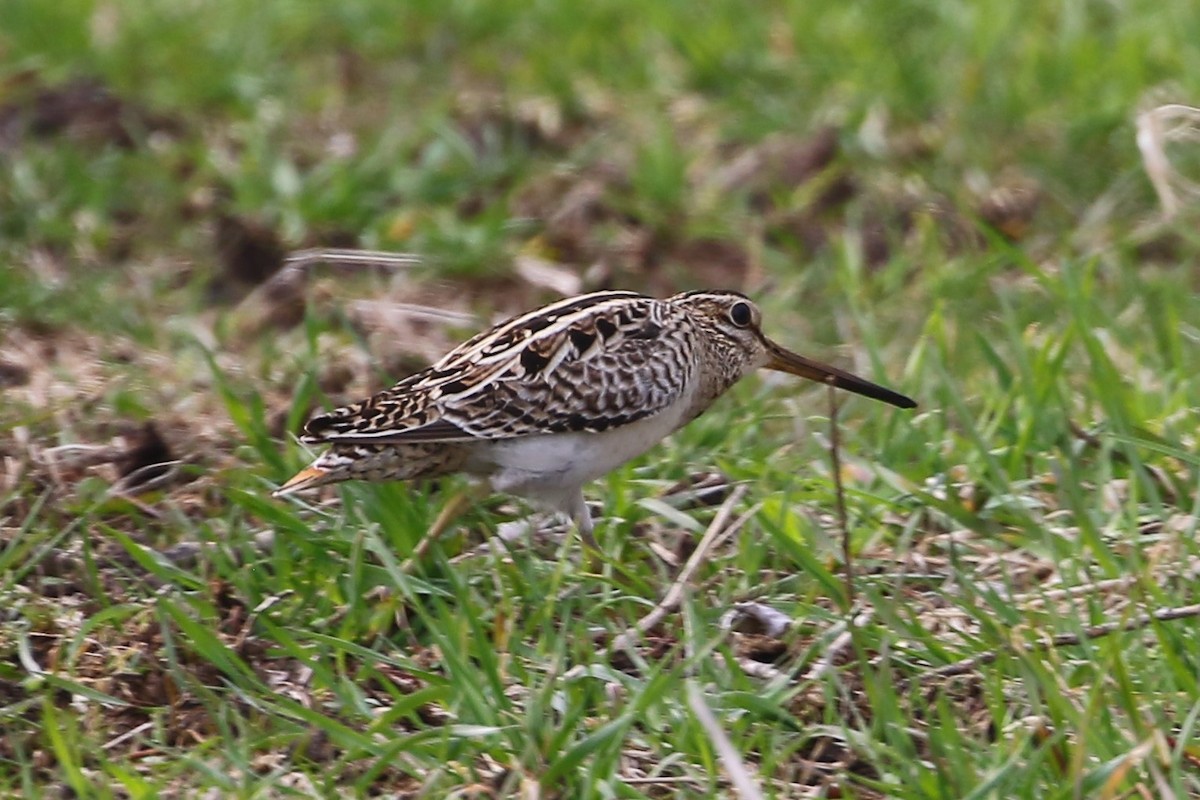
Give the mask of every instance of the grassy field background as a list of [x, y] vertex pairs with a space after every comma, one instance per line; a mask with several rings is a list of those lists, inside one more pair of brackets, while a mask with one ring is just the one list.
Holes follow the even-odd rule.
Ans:
[[[1200, 387], [1200, 215], [1185, 180], [1200, 181], [1200, 141], [1176, 140], [1166, 149], [1179, 208], [1169, 216], [1137, 148], [1137, 116], [1169, 102], [1200, 105], [1200, 7], [1188, 0], [787, 3], [512, 2], [0, 0], [0, 794], [30, 797], [615, 797], [1181, 798], [1200, 794], [1200, 627], [1197, 622]], [[312, 410], [357, 398], [419, 368], [483, 325], [567, 293], [614, 286], [658, 295], [705, 286], [744, 289], [762, 303], [767, 333], [791, 348], [853, 369], [919, 399], [916, 414], [846, 397], [837, 429], [858, 594], [847, 602], [825, 389], [774, 376], [748, 380], [706, 415], [643, 458], [590, 487], [605, 559], [585, 566], [575, 543], [546, 531], [507, 547], [482, 545], [527, 514], [506, 497], [482, 502], [412, 570], [401, 565], [459, 483], [345, 487], [297, 502], [268, 495], [309, 457], [292, 435]], [[286, 252], [325, 246], [417, 253], [417, 266], [279, 268]], [[619, 639], [675, 587], [680, 601], [643, 635]], [[706, 530], [723, 535], [692, 575], [680, 573]]]

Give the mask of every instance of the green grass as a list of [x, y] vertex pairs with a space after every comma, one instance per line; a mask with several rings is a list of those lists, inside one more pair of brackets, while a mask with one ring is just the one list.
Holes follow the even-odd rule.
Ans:
[[[1135, 147], [1135, 113], [1159, 102], [1197, 103], [1200, 15], [1190, 2], [781, 3], [483, 2], [45, 3], [0, 0], [0, 107], [27, 110], [40, 90], [88, 77], [121, 98], [126, 146], [77, 119], [55, 134], [13, 133], [0, 162], [0, 377], [19, 365], [29, 380], [0, 388], [0, 795], [93, 797], [220, 796], [733, 797], [727, 771], [686, 697], [692, 681], [768, 797], [950, 798], [1192, 796], [1200, 792], [1200, 630], [1194, 617], [1090, 639], [1086, 629], [1196, 602], [1200, 321], [1194, 265], [1200, 252], [1194, 207], [1165, 223]], [[751, 378], [684, 431], [587, 490], [602, 506], [603, 563], [587, 571], [570, 541], [458, 558], [523, 510], [498, 498], [478, 505], [411, 575], [399, 568], [459, 483], [341, 487], [338, 502], [272, 501], [268, 493], [308, 457], [287, 435], [313, 408], [364, 392], [471, 330], [381, 330], [354, 316], [356, 299], [438, 303], [488, 318], [553, 296], [516, 278], [515, 260], [531, 253], [562, 260], [567, 273], [656, 293], [722, 282], [754, 293], [777, 340], [895, 386], [921, 402], [914, 414], [847, 397], [840, 412], [843, 472], [858, 579], [858, 624], [847, 624], [825, 388]], [[291, 249], [332, 242], [420, 252], [426, 263], [410, 275], [316, 276], [300, 325], [248, 329], [212, 233], [217, 212], [263, 224]], [[743, 527], [705, 562], [677, 610], [626, 654], [608, 645], [661, 600], [717, 508], [674, 508], [666, 487], [709, 469], [745, 486]], [[115, 493], [112, 457], [78, 461], [154, 420], [187, 477], [129, 498]], [[722, 170], [765, 139], [796, 155], [824, 125], [835, 126], [839, 152], [799, 184], [777, 169], [740, 188], [721, 182]], [[1040, 202], [1009, 239], [981, 221], [987, 194], [1032, 185]], [[735, 604], [755, 601], [794, 620], [782, 637], [751, 637], [720, 625]], [[574, 187], [597, 185], [579, 228], [553, 221]], [[952, 679], [931, 671], [985, 653], [997, 656]], [[847, 177], [856, 188], [839, 201], [825, 194]], [[1080, 644], [1045, 648], [1043, 642], [1074, 633]]]

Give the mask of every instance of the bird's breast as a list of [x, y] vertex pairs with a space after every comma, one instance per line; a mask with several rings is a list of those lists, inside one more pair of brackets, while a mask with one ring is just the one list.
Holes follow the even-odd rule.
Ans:
[[467, 471], [488, 477], [495, 491], [532, 497], [575, 490], [585, 483], [600, 477], [648, 450], [692, 418], [692, 398], [687, 395], [658, 413], [634, 422], [601, 432], [568, 432], [483, 441], [474, 445]]

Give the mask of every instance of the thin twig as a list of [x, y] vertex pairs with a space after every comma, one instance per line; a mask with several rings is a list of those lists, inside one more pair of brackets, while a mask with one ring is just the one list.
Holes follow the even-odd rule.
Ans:
[[113, 462], [124, 454], [124, 450], [110, 445], [66, 444], [42, 449], [40, 453], [42, 463], [49, 465], [53, 463], [78, 467], [84, 467]]
[[325, 263], [335, 267], [371, 266], [376, 267], [413, 267], [422, 263], [422, 257], [416, 254], [348, 248], [313, 248], [290, 252], [284, 262], [289, 267], [306, 268], [319, 263]]
[[135, 727], [115, 737], [102, 745], [102, 750], [110, 750], [128, 740], [133, 738], [154, 727], [157, 723], [153, 719]]
[[743, 760], [705, 702], [703, 695], [695, 681], [688, 679], [687, 684], [687, 697], [689, 706], [708, 737], [724, 766], [739, 797], [749, 800], [761, 800], [764, 796], [752, 769]]
[[350, 303], [348, 307], [350, 313], [367, 319], [373, 315], [380, 319], [386, 319], [393, 322], [405, 319], [416, 319], [462, 326], [478, 324], [479, 320], [475, 315], [426, 305], [375, 300], [358, 300]]
[[633, 777], [622, 776], [621, 782], [628, 785], [651, 786], [673, 786], [683, 784], [689, 784], [694, 786], [698, 789], [702, 788], [703, 782], [699, 778], [691, 776], [684, 775], [682, 776], [667, 776]]
[[613, 641], [613, 650], [629, 649], [636, 639], [660, 623], [666, 616], [679, 608], [686, 585], [712, 549], [741, 526], [727, 525], [735, 506], [746, 493], [746, 486], [740, 485], [733, 490], [719, 509], [698, 545], [661, 601], [634, 626], [629, 628]]
[[385, 270], [409, 269], [422, 264], [422, 258], [418, 254], [355, 249], [315, 248], [295, 251], [288, 254], [282, 267], [264, 283], [242, 301], [242, 306], [246, 306], [253, 298], [286, 296], [303, 290], [306, 281], [319, 265], [324, 265], [332, 272], [351, 275], [364, 269]]
[[[1141, 576], [1131, 575], [1118, 578], [1101, 580], [1091, 583], [1041, 591], [1027, 592], [1011, 596], [1009, 601], [1013, 606], [1023, 609], [1033, 609], [1054, 601], [1074, 599], [1079, 597], [1129, 588], [1142, 580]], [[1172, 575], [1154, 576], [1155, 581], [1163, 581]]]
[[127, 497], [132, 494], [142, 494], [172, 483], [179, 477], [183, 460], [171, 460], [143, 465], [118, 480], [109, 489], [106, 495]]
[[840, 438], [838, 420], [839, 404], [835, 384], [831, 381], [827, 384], [830, 408], [830, 456], [835, 490], [836, 510], [841, 531], [844, 567], [843, 581], [846, 595], [845, 609], [848, 613], [853, 609], [856, 598], [852, 547], [841, 471], [840, 454]]
[[[1077, 645], [1085, 641], [1101, 638], [1117, 632], [1126, 632], [1143, 629], [1154, 623], [1200, 616], [1200, 603], [1187, 606], [1160, 609], [1152, 613], [1137, 616], [1128, 620], [1103, 623], [1085, 628], [1082, 632], [1057, 635], [1049, 639], [1032, 643], [1028, 649], [1035, 652], [1043, 652], [1062, 647]], [[920, 676], [922, 680], [966, 674], [981, 666], [995, 662], [1004, 652], [1012, 652], [1008, 647], [985, 652], [926, 672]]]

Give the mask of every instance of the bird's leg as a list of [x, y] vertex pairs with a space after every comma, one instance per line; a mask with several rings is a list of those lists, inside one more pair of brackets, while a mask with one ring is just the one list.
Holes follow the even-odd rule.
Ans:
[[472, 487], [458, 492], [444, 505], [433, 523], [424, 536], [418, 543], [408, 558], [400, 566], [401, 572], [408, 573], [417, 562], [422, 561], [428, 551], [450, 527], [455, 520], [473, 503], [490, 493], [490, 488], [485, 484], [478, 484]]
[[598, 544], [594, 536], [594, 522], [590, 511], [586, 503], [582, 490], [578, 490], [570, 500], [568, 508], [568, 513], [576, 526], [584, 543], [596, 553], [601, 552]]

